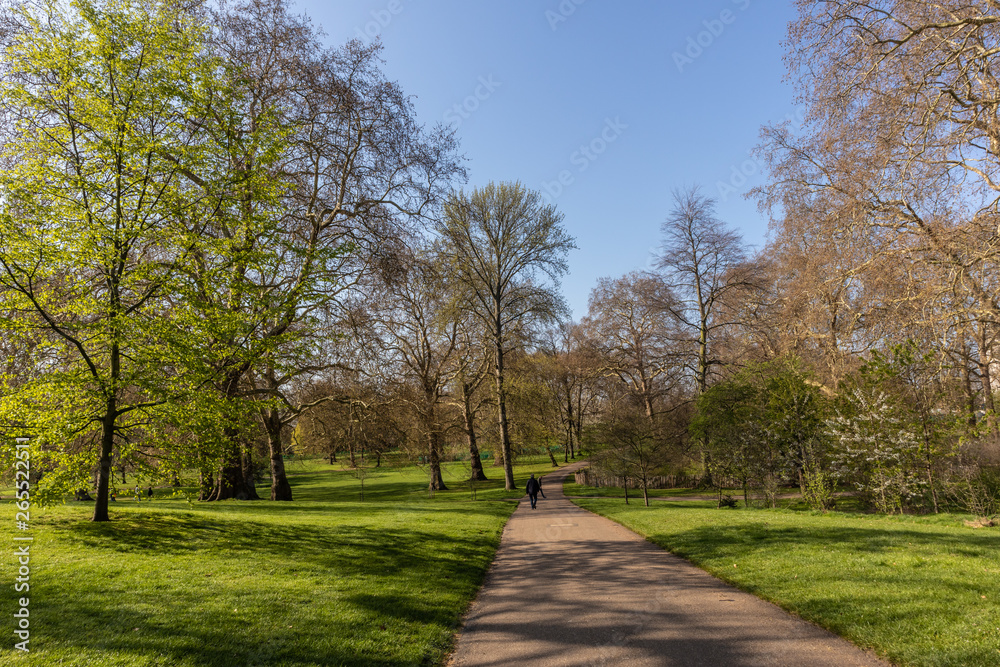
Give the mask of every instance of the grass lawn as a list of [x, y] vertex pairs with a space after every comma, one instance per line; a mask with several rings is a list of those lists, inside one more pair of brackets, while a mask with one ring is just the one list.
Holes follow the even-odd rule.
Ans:
[[[381, 470], [365, 479], [365, 502], [359, 501], [359, 481], [340, 468], [318, 461], [288, 463], [295, 501], [291, 503], [226, 501], [218, 503], [191, 502], [160, 488], [152, 502], [121, 498], [111, 506], [112, 522], [98, 525], [88, 521], [94, 504], [74, 502], [47, 509], [32, 508], [30, 533], [15, 531], [10, 492], [3, 493], [6, 518], [0, 526], [3, 549], [0, 602], [5, 619], [0, 664], [88, 666], [438, 665], [448, 650], [460, 617], [473, 597], [493, 557], [503, 527], [522, 492], [504, 493], [501, 468], [486, 468], [491, 481], [478, 483], [477, 500], [470, 500], [466, 463], [446, 464], [445, 479], [454, 489], [428, 496], [426, 472], [413, 467]], [[21, 595], [11, 585], [18, 566], [12, 554], [15, 535], [32, 534], [30, 571], [30, 654], [13, 651], [14, 603]], [[539, 458], [520, 462], [514, 470], [522, 488], [529, 472], [551, 472], [551, 463]]]
[[825, 514], [787, 509], [763, 510], [718, 510], [712, 502], [657, 502], [647, 508], [633, 501], [628, 507], [621, 499], [575, 499], [576, 504], [614, 520], [737, 587], [757, 595], [903, 665], [972, 667], [1000, 665], [1000, 528], [971, 529], [962, 524], [968, 516], [951, 515], [891, 517], [833, 512]]

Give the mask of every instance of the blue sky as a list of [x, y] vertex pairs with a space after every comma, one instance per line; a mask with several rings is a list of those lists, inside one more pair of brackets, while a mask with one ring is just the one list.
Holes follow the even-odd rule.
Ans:
[[468, 188], [494, 181], [519, 181], [546, 194], [565, 216], [564, 224], [580, 247], [570, 255], [570, 272], [562, 288], [576, 320], [586, 314], [588, 294], [599, 278], [651, 267], [650, 259], [660, 240], [660, 224], [671, 208], [671, 190], [697, 184], [719, 200], [719, 216], [742, 232], [747, 242], [759, 246], [765, 241], [767, 224], [754, 203], [742, 196], [762, 179], [750, 156], [763, 124], [796, 116], [790, 88], [783, 83], [782, 41], [793, 10], [790, 0], [639, 1], [635, 0], [378, 0], [342, 1], [298, 0], [298, 4], [336, 45], [352, 38], [383, 41], [386, 74], [413, 97], [419, 119], [426, 124], [448, 123], [456, 127], [469, 173]]

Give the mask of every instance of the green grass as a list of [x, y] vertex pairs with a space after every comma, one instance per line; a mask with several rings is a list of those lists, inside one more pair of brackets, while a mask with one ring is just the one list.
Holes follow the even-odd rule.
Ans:
[[[381, 470], [367, 479], [365, 501], [359, 501], [359, 482], [335, 464], [289, 461], [295, 502], [190, 502], [161, 488], [152, 502], [122, 498], [111, 506], [112, 523], [91, 524], [92, 503], [73, 503], [31, 512], [30, 655], [12, 651], [13, 612], [18, 594], [6, 582], [0, 589], [0, 606], [5, 618], [0, 664], [88, 666], [412, 665], [439, 664], [449, 649], [457, 623], [478, 588], [498, 546], [502, 528], [522, 493], [502, 491], [502, 469], [486, 468], [493, 481], [479, 483], [478, 500], [472, 502], [463, 463], [448, 464], [444, 473], [453, 490], [428, 495], [426, 472], [412, 467]], [[12, 551], [14, 507], [5, 499], [6, 518], [0, 528], [5, 554]], [[520, 487], [530, 472], [549, 472], [551, 464], [535, 459], [514, 468]], [[12, 582], [17, 565], [9, 555], [0, 560], [2, 581]]]
[[619, 499], [575, 499], [577, 505], [613, 519], [724, 580], [757, 595], [903, 665], [972, 667], [1000, 665], [1000, 529], [968, 529], [959, 515], [911, 516], [882, 516], [789, 510], [719, 510], [710, 502], [657, 502], [648, 508], [637, 502], [627, 506]]

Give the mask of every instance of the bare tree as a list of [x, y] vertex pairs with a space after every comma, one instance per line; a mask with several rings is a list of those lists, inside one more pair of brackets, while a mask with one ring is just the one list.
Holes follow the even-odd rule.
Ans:
[[559, 277], [567, 271], [566, 254], [576, 246], [561, 224], [562, 217], [553, 206], [544, 204], [540, 195], [518, 183], [491, 184], [468, 193], [455, 192], [445, 205], [445, 214], [438, 227], [444, 254], [447, 258], [451, 275], [467, 294], [467, 307], [483, 324], [491, 340], [500, 439], [504, 465], [506, 490], [514, 490], [514, 483], [507, 413], [505, 379], [505, 356], [512, 342], [511, 334], [535, 320], [553, 321], [565, 312], [565, 305], [557, 290]]
[[459, 308], [453, 308], [452, 314], [459, 326], [459, 335], [455, 359], [456, 368], [453, 381], [455, 386], [452, 403], [462, 412], [462, 429], [465, 434], [470, 456], [470, 480], [475, 481], [484, 481], [488, 479], [483, 468], [479, 444], [477, 424], [478, 415], [488, 398], [483, 388], [490, 371], [490, 356], [482, 341], [481, 324], [473, 317], [469, 317]]
[[715, 200], [702, 194], [697, 186], [687, 190], [674, 192], [674, 207], [661, 228], [664, 238], [658, 265], [675, 300], [662, 304], [680, 323], [683, 331], [681, 339], [691, 350], [693, 376], [699, 394], [706, 390], [713, 367], [720, 363], [713, 350], [715, 332], [735, 323], [719, 317], [719, 306], [732, 292], [759, 289], [754, 266], [750, 264], [740, 235], [727, 227], [715, 214]]
[[451, 308], [448, 288], [439, 270], [440, 265], [426, 248], [418, 249], [408, 260], [402, 273], [382, 281], [373, 294], [372, 313], [373, 343], [381, 351], [379, 368], [392, 376], [382, 378], [383, 382], [402, 383], [410, 389], [399, 393], [402, 397], [410, 396], [409, 401], [419, 419], [421, 435], [426, 439], [426, 453], [430, 474], [429, 488], [433, 491], [447, 489], [441, 471], [441, 457], [447, 423], [447, 389], [458, 373], [456, 362], [460, 340], [460, 328]]
[[[280, 403], [292, 393], [270, 381], [288, 384], [317, 371], [323, 360], [308, 343], [314, 331], [346, 318], [343, 307], [354, 287], [378, 265], [391, 262], [406, 223], [424, 218], [441, 199], [452, 177], [461, 175], [452, 134], [439, 128], [428, 132], [416, 122], [411, 101], [380, 72], [379, 46], [351, 42], [340, 48], [326, 48], [307, 19], [292, 14], [286, 0], [251, 0], [235, 5], [223, 5], [214, 14], [213, 48], [226, 62], [233, 76], [228, 86], [212, 93], [229, 103], [228, 113], [210, 113], [204, 125], [219, 173], [188, 173], [192, 186], [223, 191], [217, 222], [205, 231], [216, 239], [217, 253], [203, 255], [191, 271], [190, 302], [202, 308], [206, 339], [221, 378], [219, 389], [230, 398], [267, 395]], [[235, 438], [225, 454], [210, 499], [256, 495], [252, 485], [246, 483], [246, 457]], [[268, 143], [261, 128], [277, 128], [276, 139]], [[257, 192], [248, 192], [243, 183], [267, 184]], [[280, 451], [271, 451], [272, 466], [280, 460]], [[250, 386], [251, 372], [259, 382]], [[277, 448], [280, 438], [268, 439]]]
[[660, 408], [658, 402], [663, 393], [678, 381], [679, 358], [676, 341], [679, 337], [678, 322], [672, 310], [676, 310], [677, 305], [669, 287], [660, 275], [634, 272], [616, 279], [601, 278], [591, 294], [589, 314], [584, 322], [601, 353], [603, 370], [621, 380], [642, 406], [647, 420], [652, 421]]
[[[953, 0], [932, 3], [917, 1], [799, 0], [797, 20], [790, 25], [787, 42], [789, 73], [806, 113], [803, 128], [780, 126], [766, 128], [761, 152], [770, 168], [773, 183], [759, 191], [764, 203], [780, 210], [779, 225], [802, 204], [825, 209], [828, 229], [844, 230], [865, 241], [868, 260], [882, 261], [884, 267], [912, 267], [914, 290], [927, 304], [950, 302], [950, 307], [921, 315], [949, 319], [948, 310], [961, 309], [965, 321], [978, 323], [983, 369], [988, 372], [995, 356], [993, 345], [1000, 308], [1000, 284], [996, 279], [1000, 245], [997, 234], [1000, 202], [1000, 121], [1000, 80], [995, 46], [1000, 30], [996, 3]], [[912, 302], [913, 294], [900, 295]]]

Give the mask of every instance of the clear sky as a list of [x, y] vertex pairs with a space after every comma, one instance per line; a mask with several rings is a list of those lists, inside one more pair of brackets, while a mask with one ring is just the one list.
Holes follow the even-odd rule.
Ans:
[[759, 246], [766, 240], [766, 221], [744, 194], [761, 179], [750, 154], [763, 124], [795, 116], [791, 90], [783, 82], [782, 41], [793, 12], [790, 0], [354, 0], [298, 0], [298, 6], [322, 27], [333, 45], [355, 38], [383, 41], [386, 74], [413, 97], [419, 119], [429, 126], [439, 121], [456, 126], [469, 174], [468, 188], [499, 180], [518, 180], [548, 196], [565, 216], [564, 225], [578, 242], [562, 287], [576, 320], [586, 314], [588, 296], [597, 279], [651, 266], [650, 258], [660, 242], [660, 225], [671, 208], [671, 190], [697, 184], [719, 200], [719, 216], [742, 232], [747, 242]]

